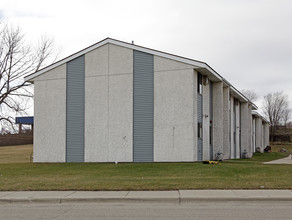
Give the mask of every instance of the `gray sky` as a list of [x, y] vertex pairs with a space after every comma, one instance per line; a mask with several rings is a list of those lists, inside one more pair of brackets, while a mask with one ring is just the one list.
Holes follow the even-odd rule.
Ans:
[[[0, 8], [0, 16], [4, 17], [8, 22], [19, 25], [29, 41], [34, 42], [43, 34], [54, 37], [56, 45], [61, 51], [59, 58], [65, 57], [105, 38], [109, 37], [128, 42], [134, 40], [135, 44], [207, 62], [214, 69], [238, 89], [249, 89], [254, 91], [261, 97], [270, 92], [282, 91], [289, 95], [290, 107], [292, 107], [292, 90], [291, 86], [292, 78], [292, 0], [168, 0], [124, 1], [104, 0], [86, 0], [78, 1], [72, 0], [68, 1], [2, 0]], [[255, 103], [260, 107], [262, 103], [262, 98]]]

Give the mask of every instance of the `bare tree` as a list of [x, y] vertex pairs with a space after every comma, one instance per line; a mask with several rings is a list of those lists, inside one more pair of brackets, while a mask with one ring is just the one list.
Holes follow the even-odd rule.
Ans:
[[246, 89], [241, 90], [241, 93], [244, 94], [245, 98], [246, 97], [252, 102], [256, 101], [258, 97], [256, 93], [254, 91]]
[[283, 122], [284, 126], [287, 127], [288, 125], [289, 120], [291, 115], [291, 109], [286, 109], [285, 113], [284, 111]]
[[29, 101], [33, 96], [32, 88], [30, 83], [24, 82], [23, 77], [39, 70], [52, 55], [53, 44], [53, 40], [45, 37], [41, 39], [39, 44], [33, 47], [25, 43], [24, 37], [19, 27], [15, 27], [4, 24], [0, 24], [0, 49], [0, 124], [1, 130], [8, 127], [14, 129], [14, 117], [16, 114], [21, 115], [25, 115], [26, 111], [29, 107]]
[[266, 117], [268, 118], [271, 125], [271, 135], [272, 141], [276, 130], [277, 130], [279, 125], [287, 123], [289, 119], [291, 110], [289, 108], [288, 96], [286, 95], [282, 92], [276, 92], [274, 93], [270, 93], [264, 96], [263, 111]]

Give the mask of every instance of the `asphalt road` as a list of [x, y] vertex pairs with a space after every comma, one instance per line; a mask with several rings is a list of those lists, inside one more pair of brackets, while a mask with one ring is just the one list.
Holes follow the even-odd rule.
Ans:
[[292, 201], [279, 201], [267, 202], [263, 201], [259, 202], [253, 201], [229, 201], [220, 202], [209, 202], [171, 203], [152, 203], [148, 202], [124, 203], [84, 203], [50, 204], [4, 204], [0, 205], [0, 219], [31, 219], [29, 220], [38, 219], [108, 219], [165, 219], [169, 220], [174, 219], [244, 219], [259, 219], [263, 220], [276, 219], [292, 219]]

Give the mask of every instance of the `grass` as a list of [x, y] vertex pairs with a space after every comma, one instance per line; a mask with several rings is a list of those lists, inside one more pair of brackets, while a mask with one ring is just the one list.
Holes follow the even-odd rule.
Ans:
[[0, 146], [0, 164], [4, 164], [23, 163], [30, 163], [30, 157], [33, 151], [33, 147], [30, 143], [30, 145], [26, 145], [8, 146]]
[[[112, 163], [74, 163], [34, 164], [26, 163], [18, 164], [14, 163], [10, 164], [0, 164], [0, 190], [164, 190], [187, 189], [257, 189], [261, 188], [270, 189], [292, 189], [292, 172], [291, 165], [263, 165], [262, 162], [281, 158], [287, 156], [287, 153], [271, 152], [273, 153], [255, 154], [252, 159], [230, 160], [217, 165], [207, 165], [200, 163], [123, 163], [116, 164]], [[0, 147], [0, 155], [2, 149]], [[288, 146], [287, 148], [292, 149]]]
[[289, 152], [292, 152], [292, 143], [290, 142], [272, 142], [271, 145], [272, 148], [272, 152], [279, 152], [280, 149], [283, 148], [287, 149]]

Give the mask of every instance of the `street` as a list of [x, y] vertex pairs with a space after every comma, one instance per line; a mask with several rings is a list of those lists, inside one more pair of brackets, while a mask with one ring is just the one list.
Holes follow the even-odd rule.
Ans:
[[4, 204], [0, 205], [0, 219], [74, 219], [266, 219], [292, 219], [292, 201], [275, 201], [271, 202], [263, 201], [221, 201], [223, 202], [218, 201], [214, 202], [203, 202], [163, 203], [138, 202], [134, 203], [114, 203], [110, 202], [100, 203], [75, 203], [53, 204]]

